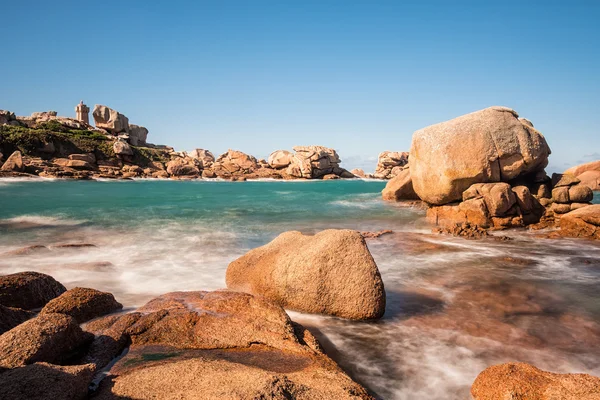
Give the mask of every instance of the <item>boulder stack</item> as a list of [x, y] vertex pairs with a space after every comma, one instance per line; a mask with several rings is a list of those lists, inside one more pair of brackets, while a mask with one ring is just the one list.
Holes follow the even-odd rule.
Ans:
[[292, 149], [296, 152], [287, 168], [287, 172], [291, 177], [313, 179], [322, 177], [329, 174], [334, 174], [344, 178], [350, 178], [354, 177], [351, 173], [339, 167], [341, 161], [336, 151], [333, 149], [322, 146], [296, 146]]
[[579, 179], [570, 174], [553, 174], [552, 179], [552, 185], [550, 209], [556, 217], [579, 208], [589, 205], [593, 198], [593, 191], [589, 186], [581, 184]]
[[409, 161], [409, 152], [399, 152], [385, 151], [379, 154], [377, 166], [373, 177], [379, 179], [390, 179], [398, 175], [402, 170], [406, 168]]
[[95, 105], [92, 113], [96, 127], [104, 129], [114, 135], [122, 133], [129, 133], [129, 121], [126, 116], [113, 109], [106, 106], [97, 104]]

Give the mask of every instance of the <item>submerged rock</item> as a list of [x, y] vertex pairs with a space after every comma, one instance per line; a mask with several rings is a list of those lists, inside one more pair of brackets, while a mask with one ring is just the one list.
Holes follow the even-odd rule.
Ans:
[[40, 314], [56, 313], [60, 313], [72, 316], [78, 323], [82, 323], [97, 317], [117, 311], [121, 309], [122, 305], [116, 301], [112, 293], [102, 292], [94, 289], [77, 287], [66, 292], [47, 303], [41, 311]]
[[45, 314], [40, 315], [21, 324], [0, 336], [0, 367], [11, 368], [42, 361], [53, 363], [59, 363], [70, 358], [81, 346], [91, 342], [93, 336], [83, 331], [72, 317], [62, 314]]
[[431, 204], [441, 205], [462, 199], [462, 193], [474, 183], [507, 182], [522, 176], [535, 174], [547, 165], [550, 150], [543, 135], [534, 128], [518, 119], [518, 114], [513, 110], [503, 107], [492, 107], [462, 116], [449, 121], [430, 126], [417, 131], [413, 135], [410, 156], [410, 166], [414, 189], [421, 199]]
[[305, 235], [296, 231], [285, 232], [268, 244], [252, 250], [228, 265], [226, 280], [228, 288], [262, 296], [286, 308], [311, 313], [334, 315], [345, 318], [362, 320], [380, 318], [385, 312], [385, 293], [380, 274], [363, 238], [359, 232], [348, 230], [325, 230], [313, 236]]
[[42, 307], [48, 302], [66, 291], [65, 287], [50, 276], [36, 272], [22, 272], [3, 276], [0, 276], [0, 304], [9, 307], [14, 307], [28, 310]]
[[600, 391], [600, 378], [585, 374], [560, 374], [544, 371], [526, 363], [507, 363], [489, 367], [479, 374], [470, 390], [474, 400], [526, 399], [545, 400], [598, 400]]

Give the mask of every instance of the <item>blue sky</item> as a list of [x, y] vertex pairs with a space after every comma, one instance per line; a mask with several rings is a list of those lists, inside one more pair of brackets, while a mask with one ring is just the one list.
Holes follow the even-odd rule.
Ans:
[[552, 149], [550, 170], [558, 171], [579, 162], [600, 158], [600, 1], [543, 1], [535, 2], [322, 0], [172, 1], [166, 2], [130, 1], [58, 1], [5, 1], [0, 35], [3, 39], [0, 96], [0, 107], [24, 116], [34, 111], [55, 110], [61, 115], [74, 116], [74, 106], [82, 98], [88, 105], [105, 104], [127, 115], [132, 123], [148, 126], [150, 142], [173, 145], [178, 151], [204, 147], [219, 155], [231, 147], [263, 158], [275, 149], [290, 149], [295, 145], [319, 144], [336, 148], [347, 168], [360, 166], [373, 171], [377, 154], [384, 150], [409, 150], [412, 133], [419, 128], [492, 105], [507, 105], [532, 121], [546, 137]]

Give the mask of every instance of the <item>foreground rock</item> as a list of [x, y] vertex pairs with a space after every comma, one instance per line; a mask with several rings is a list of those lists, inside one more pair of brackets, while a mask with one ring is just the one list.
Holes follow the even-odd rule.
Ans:
[[260, 295], [286, 308], [311, 313], [334, 315], [345, 318], [361, 320], [381, 318], [385, 310], [385, 293], [380, 274], [363, 238], [359, 232], [348, 230], [326, 230], [311, 236], [294, 231], [283, 233], [267, 245], [255, 249], [231, 263], [228, 267], [226, 277], [227, 286], [231, 289]]
[[27, 320], [34, 317], [36, 315], [32, 312], [28, 311], [17, 308], [7, 307], [0, 305], [0, 335], [9, 330], [13, 328]]
[[585, 374], [559, 374], [543, 371], [531, 365], [522, 363], [507, 363], [490, 367], [479, 374], [470, 390], [474, 400], [527, 399], [544, 400], [597, 400], [600, 395], [600, 378]]
[[110, 316], [90, 323], [87, 328], [96, 331], [97, 339], [122, 332], [132, 342], [128, 353], [110, 369], [108, 377], [102, 382], [95, 398], [102, 399], [127, 398], [143, 399], [158, 398], [191, 398], [214, 399], [226, 398], [365, 399], [371, 398], [364, 389], [343, 373], [335, 363], [322, 353], [314, 337], [300, 325], [293, 324], [281, 308], [259, 298], [247, 294], [225, 291], [210, 292], [177, 292], [164, 295], [150, 302], [135, 313], [118, 317]]
[[560, 234], [564, 236], [580, 238], [596, 239], [600, 239], [600, 204], [596, 204], [580, 208], [563, 215], [560, 219]]
[[41, 310], [40, 314], [56, 313], [60, 313], [72, 316], [78, 323], [82, 323], [97, 317], [105, 315], [122, 309], [122, 305], [116, 301], [114, 297], [111, 293], [103, 292], [93, 289], [87, 288], [74, 288], [64, 293], [58, 297], [52, 300]]
[[449, 121], [430, 126], [417, 131], [413, 135], [410, 156], [410, 166], [414, 189], [421, 199], [431, 204], [440, 205], [463, 199], [461, 194], [474, 183], [508, 182], [524, 176], [534, 175], [547, 165], [550, 150], [543, 135], [533, 127], [519, 119], [516, 111], [503, 107], [491, 107], [486, 109], [462, 116]]
[[22, 272], [3, 276], [0, 276], [0, 304], [9, 307], [14, 307], [28, 310], [43, 307], [46, 303], [62, 294], [66, 291], [65, 287], [50, 276], [36, 272]]
[[410, 169], [405, 169], [401, 171], [387, 183], [385, 187], [382, 191], [382, 196], [384, 200], [390, 201], [413, 200], [420, 200], [418, 196], [415, 192], [413, 186], [410, 171]]
[[89, 384], [93, 378], [94, 369], [92, 365], [60, 366], [41, 362], [9, 370], [0, 375], [0, 397], [4, 400], [45, 400], [49, 399], [58, 400], [75, 400], [87, 398]]
[[29, 320], [21, 324], [0, 336], [0, 367], [11, 368], [39, 362], [59, 363], [70, 358], [87, 343], [91, 342], [93, 336], [83, 331], [72, 317], [62, 314], [45, 314]]

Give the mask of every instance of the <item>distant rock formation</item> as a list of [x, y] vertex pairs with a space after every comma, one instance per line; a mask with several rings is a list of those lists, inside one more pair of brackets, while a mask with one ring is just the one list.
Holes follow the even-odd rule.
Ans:
[[399, 152], [385, 151], [379, 154], [377, 166], [373, 177], [379, 179], [390, 179], [396, 176], [404, 169], [405, 169], [409, 161], [409, 152]]
[[600, 191], [600, 160], [597, 160], [570, 168], [563, 173], [573, 175], [579, 179], [583, 185], [590, 187], [594, 191]]
[[121, 133], [129, 133], [129, 121], [127, 117], [113, 109], [103, 105], [95, 104], [93, 112], [93, 116], [96, 127], [104, 129], [114, 135]]

